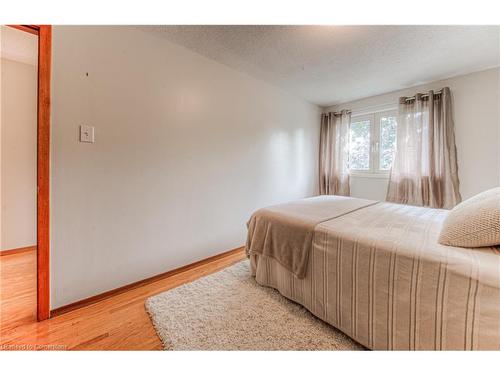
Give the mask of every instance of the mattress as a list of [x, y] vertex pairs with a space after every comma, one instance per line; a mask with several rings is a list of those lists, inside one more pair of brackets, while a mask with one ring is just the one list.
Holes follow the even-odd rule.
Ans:
[[275, 288], [284, 296], [302, 305], [318, 317], [339, 329], [368, 348], [378, 350], [500, 350], [500, 249], [495, 247], [468, 249], [440, 245], [437, 241], [447, 211], [381, 202], [320, 223], [315, 228], [304, 278], [299, 278], [273, 258], [257, 252], [250, 253], [252, 272], [259, 284]]

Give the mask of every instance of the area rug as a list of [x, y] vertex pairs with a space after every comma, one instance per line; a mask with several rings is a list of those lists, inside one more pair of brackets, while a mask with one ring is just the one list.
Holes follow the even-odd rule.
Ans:
[[304, 308], [280, 295], [276, 290], [258, 285], [251, 275], [248, 259], [221, 271], [210, 275], [147, 299], [146, 308], [151, 317], [155, 328], [166, 350], [363, 350], [364, 348], [341, 332], [317, 318]]

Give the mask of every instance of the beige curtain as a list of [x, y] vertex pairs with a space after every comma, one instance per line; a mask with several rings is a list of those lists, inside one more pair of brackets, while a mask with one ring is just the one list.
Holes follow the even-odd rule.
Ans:
[[432, 91], [425, 95], [419, 93], [413, 98], [400, 97], [397, 131], [396, 151], [389, 182], [386, 200], [398, 203], [439, 208], [451, 208], [461, 201], [459, 186], [458, 172], [450, 89], [446, 87], [437, 94]]
[[333, 112], [322, 114], [320, 134], [319, 181], [319, 190], [321, 195], [339, 195], [350, 196], [350, 186], [348, 164], [349, 130], [350, 120], [351, 116], [349, 111], [344, 110], [340, 112]]

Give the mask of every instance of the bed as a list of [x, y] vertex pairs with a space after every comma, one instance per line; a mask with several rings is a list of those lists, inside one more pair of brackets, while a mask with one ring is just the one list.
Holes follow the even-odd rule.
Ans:
[[248, 224], [248, 235], [246, 249], [256, 281], [261, 285], [275, 288], [284, 296], [306, 307], [311, 313], [342, 331], [366, 347], [375, 350], [500, 350], [500, 248], [492, 247], [471, 249], [440, 245], [437, 241], [442, 224], [447, 214], [446, 210], [418, 207], [336, 196], [321, 196], [265, 208], [254, 212]]

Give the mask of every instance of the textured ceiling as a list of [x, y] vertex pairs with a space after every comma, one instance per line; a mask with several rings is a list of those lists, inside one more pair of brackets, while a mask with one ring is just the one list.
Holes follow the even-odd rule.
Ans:
[[145, 29], [207, 57], [280, 87], [309, 101], [323, 106], [345, 102], [500, 65], [500, 26], [146, 26]]
[[0, 53], [1, 57], [7, 59], [33, 65], [37, 65], [38, 55], [38, 37], [35, 35], [9, 27], [1, 25], [0, 28]]

